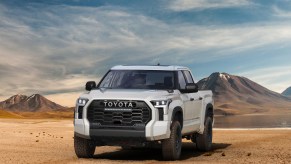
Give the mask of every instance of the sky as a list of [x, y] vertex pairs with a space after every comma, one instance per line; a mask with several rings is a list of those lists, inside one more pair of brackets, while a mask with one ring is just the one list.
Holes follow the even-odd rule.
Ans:
[[180, 65], [190, 67], [197, 81], [215, 72], [223, 72], [246, 77], [260, 84], [269, 89], [280, 93], [291, 85], [291, 0], [258, 0], [254, 1], [248, 0], [150, 0], [143, 1], [127, 0], [10, 0], [0, 0], [0, 101], [16, 94], [24, 94], [28, 95], [38, 93], [62, 105], [73, 106], [77, 97], [83, 92], [86, 81], [94, 80], [98, 82], [107, 71], [114, 65], [129, 64], [151, 64]]

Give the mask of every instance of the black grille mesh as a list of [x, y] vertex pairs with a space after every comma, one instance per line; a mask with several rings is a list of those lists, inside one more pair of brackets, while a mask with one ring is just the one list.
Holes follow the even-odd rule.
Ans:
[[[90, 124], [94, 124], [102, 127], [103, 126], [110, 127], [110, 126], [114, 127], [123, 126], [145, 126], [147, 122], [151, 121], [151, 111], [150, 109], [145, 102], [141, 101], [131, 101], [133, 103], [133, 107], [128, 110], [105, 110], [104, 104], [104, 100], [95, 100], [93, 101], [92, 101], [87, 110], [87, 117], [90, 123]], [[118, 109], [120, 108], [116, 107], [114, 108]], [[113, 101], [115, 100], [110, 100]]]

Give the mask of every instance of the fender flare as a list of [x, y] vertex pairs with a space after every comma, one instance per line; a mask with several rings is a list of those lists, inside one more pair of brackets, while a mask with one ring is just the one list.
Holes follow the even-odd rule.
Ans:
[[171, 120], [172, 121], [173, 121], [176, 114], [176, 113], [181, 112], [182, 116], [182, 119], [180, 120], [181, 124], [181, 128], [183, 128], [183, 111], [181, 107], [179, 106], [178, 106], [174, 108], [172, 113]]
[[212, 119], [213, 120], [214, 113], [214, 109], [212, 104], [210, 103], [209, 102], [206, 106], [205, 111], [205, 117], [204, 122], [209, 114], [208, 111], [209, 109], [213, 109], [212, 110], [210, 114], [210, 116]]

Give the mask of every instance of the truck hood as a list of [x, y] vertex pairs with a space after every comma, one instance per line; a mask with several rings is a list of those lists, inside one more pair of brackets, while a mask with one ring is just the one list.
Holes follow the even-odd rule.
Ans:
[[135, 90], [134, 89], [130, 90], [120, 89], [106, 89], [102, 90], [101, 89], [97, 90], [93, 90], [88, 93], [81, 96], [82, 97], [90, 99], [108, 99], [127, 100], [156, 100], [167, 99], [172, 98], [175, 94], [176, 91], [172, 92], [174, 93], [169, 93], [168, 91], [162, 90], [143, 90], [139, 89]]

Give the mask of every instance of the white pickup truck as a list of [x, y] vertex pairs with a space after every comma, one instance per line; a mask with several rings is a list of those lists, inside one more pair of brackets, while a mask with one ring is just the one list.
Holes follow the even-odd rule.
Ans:
[[77, 101], [74, 117], [74, 146], [76, 155], [80, 158], [88, 158], [93, 157], [96, 146], [120, 146], [124, 148], [145, 147], [160, 146], [162, 150], [162, 155], [165, 160], [177, 160], [180, 158], [182, 145], [182, 138], [186, 138], [196, 144], [197, 149], [201, 151], [207, 151], [211, 149], [212, 141], [213, 111], [212, 91], [198, 91], [198, 87], [195, 83], [191, 72], [188, 68], [179, 66], [123, 66], [122, 65], [111, 68], [97, 85], [93, 80], [86, 83], [86, 89], [88, 92], [81, 95]]

